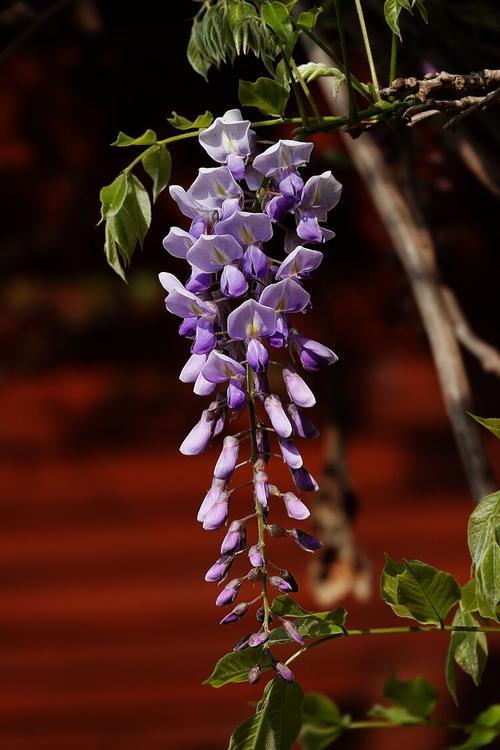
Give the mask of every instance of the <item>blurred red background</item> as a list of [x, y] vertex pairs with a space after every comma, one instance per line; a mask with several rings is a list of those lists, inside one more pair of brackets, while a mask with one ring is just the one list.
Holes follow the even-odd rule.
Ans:
[[[207, 109], [219, 114], [236, 102], [236, 75], [215, 72], [208, 86], [189, 69], [184, 58], [189, 12], [146, 2], [128, 15], [118, 2], [68, 4], [2, 59], [0, 74], [0, 148], [2, 200], [0, 307], [0, 485], [1, 489], [0, 746], [14, 750], [222, 749], [234, 725], [250, 713], [261, 689], [238, 685], [215, 690], [200, 684], [217, 660], [248, 627], [219, 628], [213, 588], [202, 580], [217, 551], [220, 533], [204, 533], [195, 519], [218, 449], [188, 460], [177, 449], [203, 403], [176, 379], [187, 354], [186, 342], [176, 338], [176, 322], [165, 313], [156, 273], [175, 269], [160, 240], [179, 218], [167, 194], [160, 196], [143, 255], [134, 259], [127, 287], [106, 267], [98, 218], [98, 192], [125, 164], [128, 155], [108, 147], [119, 129], [136, 134], [150, 126], [167, 135], [165, 118], [173, 108], [189, 117]], [[380, 574], [384, 555], [415, 557], [451, 571], [462, 583], [469, 577], [465, 527], [472, 503], [444, 410], [429, 350], [404, 276], [363, 187], [332, 136], [317, 137], [314, 170], [332, 168], [344, 186], [344, 198], [331, 219], [337, 236], [329, 251], [323, 274], [311, 284], [315, 306], [309, 327], [340, 354], [335, 371], [314, 378], [323, 400], [313, 415], [320, 426], [332, 407], [347, 425], [348, 461], [360, 502], [356, 536]], [[418, 189], [433, 230], [445, 279], [456, 291], [476, 330], [499, 346], [496, 203], [437, 138], [425, 131], [414, 137], [418, 156]], [[445, 691], [443, 672], [448, 637], [438, 633], [393, 637], [365, 637], [330, 643], [297, 664], [296, 674], [306, 689], [324, 690], [347, 711], [359, 718], [382, 694], [383, 682], [392, 669], [404, 680], [421, 674], [440, 688], [439, 717], [458, 716]], [[338, 743], [344, 748], [440, 748], [450, 739], [435, 730], [409, 730], [349, 734]], [[494, 699], [500, 645], [490, 638], [491, 656], [480, 691], [458, 679], [466, 720]], [[498, 382], [468, 358], [478, 414], [499, 416]], [[351, 627], [392, 624], [395, 618], [375, 594], [368, 603], [345, 602]], [[173, 182], [187, 185], [206, 158], [196, 143], [175, 148]], [[287, 562], [304, 585], [303, 604], [314, 606], [306, 587], [306, 556], [277, 541], [279, 561]], [[0, 16], [2, 38], [6, 46], [31, 20]], [[310, 471], [321, 473], [322, 451], [315, 444], [304, 449]], [[491, 458], [499, 467], [499, 445], [484, 435]]]

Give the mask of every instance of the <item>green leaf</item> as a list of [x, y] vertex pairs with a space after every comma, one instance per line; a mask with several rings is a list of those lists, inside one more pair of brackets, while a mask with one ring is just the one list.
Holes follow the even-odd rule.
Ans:
[[413, 7], [415, 7], [419, 12], [422, 19], [425, 23], [428, 23], [428, 15], [427, 10], [424, 4], [424, 0], [412, 0]]
[[271, 612], [279, 617], [286, 616], [291, 616], [298, 617], [310, 614], [308, 611], [303, 608], [287, 595], [281, 595], [274, 598], [271, 608]]
[[488, 546], [482, 559], [481, 564], [476, 573], [476, 581], [477, 579], [476, 592], [479, 611], [481, 615], [499, 621], [500, 587], [500, 547], [495, 538]]
[[415, 716], [405, 708], [400, 706], [385, 706], [380, 704], [376, 704], [368, 711], [368, 715], [373, 718], [382, 719], [401, 726], [408, 725], [422, 724], [427, 723], [423, 719]]
[[116, 215], [120, 210], [124, 202], [127, 192], [127, 173], [121, 173], [112, 183], [102, 188], [100, 192], [101, 208], [101, 213], [102, 219], [106, 219]]
[[[486, 635], [481, 632], [473, 632], [455, 631], [451, 634], [446, 663], [446, 678], [448, 689], [457, 704], [454, 662], [473, 679], [475, 685], [478, 686], [487, 661], [488, 651]], [[458, 609], [454, 616], [452, 624], [457, 626], [478, 627], [479, 623], [471, 614]]]
[[326, 696], [320, 693], [311, 692], [305, 694], [302, 706], [302, 717], [303, 723], [331, 726], [342, 725], [342, 715], [337, 705], [330, 699]]
[[237, 652], [231, 652], [222, 657], [216, 664], [212, 673], [203, 683], [216, 688], [220, 687], [228, 683], [243, 682], [247, 680], [249, 670], [258, 663], [263, 671], [271, 668], [272, 660], [268, 651], [261, 646], [256, 648], [247, 648]]
[[500, 439], [500, 418], [482, 418], [469, 412], [467, 412], [470, 416], [480, 424], [490, 431], [496, 437]]
[[158, 196], [169, 183], [171, 173], [172, 161], [170, 153], [164, 144], [160, 144], [152, 149], [146, 151], [142, 159], [142, 163], [146, 171], [153, 181], [153, 201], [155, 202]]
[[282, 44], [286, 44], [293, 30], [288, 9], [282, 2], [271, 2], [263, 5], [261, 12], [261, 16], [264, 21], [275, 33]]
[[210, 59], [206, 56], [200, 43], [200, 38], [202, 26], [202, 22], [197, 19], [194, 19], [187, 48], [187, 58], [192, 68], [206, 80], [207, 80], [207, 75], [212, 63]]
[[471, 515], [469, 519], [468, 528], [468, 544], [472, 560], [476, 568], [480, 567], [484, 555], [489, 545], [495, 538], [495, 532], [496, 528], [500, 523], [500, 492], [498, 491], [483, 498]]
[[210, 126], [214, 119], [212, 113], [207, 110], [204, 114], [199, 115], [192, 121], [183, 116], [178, 114], [174, 111], [172, 112], [172, 116], [166, 119], [173, 127], [181, 131], [206, 128]]
[[426, 721], [429, 719], [435, 707], [437, 699], [437, 693], [433, 686], [424, 679], [420, 677], [407, 681], [400, 681], [392, 674], [385, 683], [384, 688], [384, 697], [392, 701], [399, 706], [407, 710], [413, 717]]
[[[410, 617], [422, 623], [432, 623], [441, 624], [449, 612], [452, 606], [459, 601], [461, 593], [460, 586], [452, 575], [416, 560], [408, 561], [403, 559], [403, 564], [394, 568], [396, 572], [392, 577], [391, 586], [396, 588], [389, 591], [391, 596], [395, 596], [396, 602], [396, 607], [388, 600], [382, 590], [382, 596], [392, 607], [398, 616]], [[387, 575], [387, 564], [383, 572]], [[403, 610], [398, 608], [403, 606]]]
[[453, 750], [477, 750], [490, 744], [500, 735], [500, 704], [496, 704], [491, 706], [477, 716], [468, 738], [465, 742], [458, 746], [454, 746]]
[[384, 5], [384, 16], [387, 23], [392, 32], [402, 40], [399, 24], [399, 17], [401, 10], [401, 4], [399, 0], [385, 0]]
[[239, 80], [238, 96], [242, 105], [255, 107], [265, 114], [276, 116], [281, 116], [285, 109], [289, 95], [288, 89], [282, 84], [272, 79], [265, 77], [260, 77], [254, 82]]
[[478, 610], [478, 607], [476, 591], [476, 579], [472, 578], [469, 582], [462, 587], [460, 605], [463, 612], [474, 612]]
[[152, 129], [148, 129], [141, 135], [137, 137], [129, 136], [120, 131], [115, 141], [110, 145], [121, 147], [126, 147], [134, 145], [151, 145], [157, 142], [157, 135]]
[[299, 684], [295, 682], [290, 684], [278, 677], [270, 683], [271, 687], [257, 707], [256, 713], [237, 727], [230, 739], [229, 750], [290, 750], [298, 734], [301, 724], [301, 706], [303, 698], [303, 693]]
[[398, 576], [404, 572], [405, 568], [403, 564], [399, 564], [392, 560], [389, 555], [385, 554], [386, 563], [381, 576], [381, 598], [392, 607], [393, 611], [400, 617], [412, 617], [408, 609], [398, 603], [397, 596], [397, 584]]
[[148, 194], [141, 182], [134, 174], [128, 174], [127, 187], [127, 192], [121, 208], [115, 215], [108, 218], [108, 224], [111, 235], [119, 247], [122, 257], [129, 263], [138, 241], [141, 246], [151, 221], [151, 207]]
[[315, 7], [308, 10], [300, 13], [296, 20], [296, 25], [301, 28], [311, 31], [313, 30], [316, 24], [318, 18], [323, 9], [322, 7]]
[[110, 231], [110, 229], [106, 222], [105, 235], [105, 241], [104, 250], [106, 257], [108, 263], [115, 272], [126, 282], [125, 274], [120, 259], [116, 243]]

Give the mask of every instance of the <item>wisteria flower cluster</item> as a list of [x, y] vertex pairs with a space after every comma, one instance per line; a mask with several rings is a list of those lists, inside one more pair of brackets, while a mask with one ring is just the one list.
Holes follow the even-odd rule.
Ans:
[[[248, 408], [250, 428], [225, 437], [210, 486], [196, 516], [205, 529], [211, 531], [227, 527], [218, 558], [206, 573], [205, 581], [222, 584], [237, 560], [247, 557], [249, 569], [224, 585], [215, 600], [218, 607], [231, 607], [247, 583], [260, 584], [261, 593], [251, 601], [241, 601], [222, 618], [221, 625], [239, 621], [255, 604], [258, 627], [239, 641], [234, 650], [269, 645], [271, 622], [269, 586], [284, 594], [299, 590], [291, 571], [271, 568], [266, 555], [266, 533], [271, 537], [288, 537], [305, 550], [313, 552], [321, 546], [320, 540], [298, 528], [287, 529], [269, 521], [271, 498], [281, 499], [289, 518], [302, 521], [310, 514], [299, 494], [318, 490], [317, 482], [305, 467], [294, 438], [317, 438], [318, 432], [304, 411], [315, 404], [315, 396], [296, 368], [314, 372], [337, 361], [333, 350], [303, 335], [292, 316], [305, 313], [310, 307], [310, 296], [302, 284], [319, 268], [324, 254], [305, 245], [324, 242], [335, 235], [321, 225], [340, 198], [341, 186], [329, 171], [304, 181], [299, 170], [308, 162], [314, 144], [283, 139], [258, 154], [256, 135], [238, 110], [230, 110], [199, 135], [199, 143], [219, 166], [202, 169], [188, 190], [172, 185], [169, 191], [182, 213], [192, 221], [187, 231], [173, 226], [162, 244], [172, 256], [186, 260], [191, 271], [185, 285], [170, 273], [160, 273], [160, 282], [167, 291], [166, 310], [182, 319], [178, 333], [191, 341], [191, 354], [180, 374], [180, 381], [194, 384], [194, 393], [213, 398], [179, 448], [185, 456], [204, 452], [230, 419]], [[252, 463], [253, 502], [248, 516], [228, 521], [232, 493], [230, 483], [236, 468]], [[294, 490], [282, 491], [268, 481], [268, 463], [273, 449], [279, 451], [290, 472]], [[267, 370], [272, 364], [280, 368], [286, 399], [270, 390]], [[284, 618], [282, 622], [290, 638], [302, 644], [303, 639], [293, 622]], [[294, 678], [288, 666], [273, 659], [273, 668], [286, 682]], [[247, 541], [247, 523], [255, 518], [257, 522], [256, 540]], [[270, 359], [270, 349], [282, 350], [290, 357], [283, 363]], [[285, 231], [280, 244], [275, 236], [272, 256], [266, 250], [278, 226]], [[257, 682], [261, 674], [258, 662], [249, 672], [249, 682]], [[247, 460], [240, 455], [249, 440], [251, 455]]]

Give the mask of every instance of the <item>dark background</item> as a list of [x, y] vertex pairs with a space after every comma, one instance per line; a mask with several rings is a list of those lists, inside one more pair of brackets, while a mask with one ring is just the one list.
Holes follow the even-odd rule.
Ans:
[[[44, 23], [3, 2], [0, 18], [0, 145], [2, 212], [0, 231], [0, 578], [0, 746], [15, 750], [95, 750], [218, 749], [224, 747], [231, 728], [251, 711], [260, 689], [234, 686], [216, 690], [200, 685], [215, 661], [248, 627], [218, 628], [213, 589], [202, 577], [216, 553], [220, 535], [204, 533], [194, 519], [218, 449], [198, 458], [182, 458], [176, 450], [203, 404], [176, 378], [187, 354], [186, 342], [176, 337], [177, 322], [165, 313], [157, 272], [179, 268], [161, 247], [161, 239], [180, 218], [166, 191], [159, 199], [143, 253], [135, 256], [126, 286], [105, 264], [97, 194], [133, 156], [108, 145], [120, 130], [136, 135], [151, 127], [164, 137], [170, 132], [165, 119], [172, 109], [191, 117], [208, 108], [217, 115], [236, 104], [237, 76], [229, 71], [211, 72], [209, 86], [191, 71], [184, 57], [193, 4], [146, 2], [129, 6], [116, 2], [66, 2]], [[307, 329], [340, 353], [333, 382], [329, 373], [313, 378], [322, 400], [314, 415], [320, 425], [332, 407], [343, 416], [348, 436], [348, 459], [360, 501], [356, 537], [380, 573], [384, 553], [422, 559], [468, 580], [465, 527], [472, 504], [444, 411], [431, 358], [405, 278], [369, 200], [334, 136], [316, 136], [313, 171], [331, 168], [344, 185], [344, 198], [330, 220], [338, 236], [327, 251], [323, 272], [311, 286], [315, 303]], [[427, 127], [408, 134], [416, 166], [415, 187], [434, 234], [445, 281], [454, 288], [475, 329], [498, 346], [498, 204], [458, 159], [452, 136]], [[417, 635], [398, 638], [360, 638], [328, 645], [297, 664], [296, 674], [306, 689], [323, 690], [357, 718], [381, 696], [383, 683], [392, 668], [405, 680], [420, 673], [440, 687], [440, 717], [458, 717], [445, 692], [443, 673], [447, 636]], [[440, 748], [448, 740], [442, 733], [408, 729], [395, 732], [353, 733], [339, 742], [343, 748]], [[492, 656], [480, 691], [459, 678], [465, 719], [493, 700], [499, 647], [491, 637]], [[498, 383], [467, 356], [477, 414], [499, 416]], [[187, 186], [208, 159], [194, 140], [174, 147], [173, 182]], [[367, 604], [347, 600], [350, 626], [394, 624], [394, 617], [375, 595]], [[476, 45], [461, 66], [452, 28], [440, 47], [459, 68], [493, 67], [492, 45]], [[403, 62], [409, 73], [419, 72], [437, 47], [411, 36]], [[303, 583], [303, 603], [314, 605], [308, 594], [305, 556], [282, 546], [280, 553]], [[498, 117], [479, 117], [476, 133], [489, 145]], [[321, 445], [304, 449], [311, 471], [321, 472]], [[242, 77], [253, 77], [258, 69], [252, 59], [237, 66]], [[381, 136], [390, 160], [398, 161], [390, 133]], [[474, 38], [488, 40], [497, 23], [492, 15], [490, 29], [476, 29]], [[485, 434], [489, 452], [499, 467], [499, 447]], [[43, 13], [48, 3], [26, 5]]]

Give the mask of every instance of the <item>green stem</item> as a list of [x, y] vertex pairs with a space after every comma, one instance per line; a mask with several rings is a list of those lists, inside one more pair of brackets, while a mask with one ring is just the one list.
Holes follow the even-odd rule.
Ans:
[[[265, 524], [263, 514], [263, 510], [255, 494], [254, 498], [257, 521], [258, 533], [258, 544], [261, 555], [264, 561], [264, 575], [262, 578], [262, 600], [264, 613], [263, 626], [266, 631], [269, 630], [270, 616], [270, 606], [267, 589], [266, 564], [265, 539]], [[253, 372], [247, 363], [246, 370], [246, 386], [248, 402], [250, 429], [251, 459], [253, 467], [253, 477], [255, 483], [255, 476], [257, 471], [256, 464], [259, 458], [257, 439], [257, 422], [254, 398], [254, 383]]]
[[301, 73], [293, 58], [290, 58], [290, 64], [291, 68], [301, 87], [315, 117], [318, 123], [320, 123], [322, 118], [310, 90]]
[[393, 33], [392, 35], [391, 50], [390, 64], [389, 79], [388, 85], [390, 86], [396, 78], [398, 43], [398, 39], [397, 35]]
[[424, 625], [420, 626], [401, 626], [381, 628], [351, 629], [349, 630], [345, 629], [341, 634], [339, 633], [323, 636], [293, 653], [286, 662], [287, 665], [295, 661], [298, 657], [316, 647], [327, 641], [341, 637], [364, 635], [383, 635], [404, 633], [429, 632], [489, 632], [500, 633], [500, 627], [490, 626], [479, 626], [431, 625], [427, 626]]
[[379, 91], [380, 89], [372, 53], [368, 34], [361, 4], [361, 0], [354, 0], [364, 44], [371, 75], [372, 81], [376, 96], [376, 100], [380, 101], [380, 95]]
[[340, 40], [343, 61], [344, 65], [346, 81], [348, 91], [349, 105], [349, 116], [352, 123], [356, 122], [358, 118], [358, 110], [353, 88], [351, 72], [348, 60], [344, 27], [342, 17], [340, 11], [340, 0], [334, 0], [336, 17]]
[[[305, 29], [300, 30], [313, 41], [334, 63], [344, 74], [346, 74], [346, 70], [343, 64], [332, 49], [327, 45], [312, 31]], [[354, 89], [368, 101], [372, 101], [368, 95], [364, 84], [351, 73], [351, 80]]]
[[383, 729], [409, 727], [424, 727], [443, 728], [455, 730], [461, 730], [465, 732], [469, 732], [480, 725], [456, 722], [444, 722], [424, 721], [406, 722], [403, 724], [387, 721], [373, 721], [367, 720], [365, 721], [354, 721], [345, 726], [345, 730], [354, 730], [379, 728]]
[[302, 121], [303, 127], [308, 128], [309, 126], [309, 120], [304, 105], [300, 91], [293, 75], [289, 60], [287, 58], [283, 49], [282, 50], [282, 57], [284, 65], [285, 66], [290, 83], [292, 89], [296, 100], [298, 110]]

